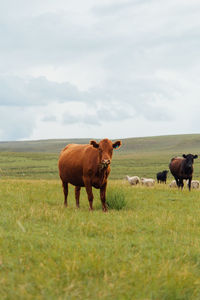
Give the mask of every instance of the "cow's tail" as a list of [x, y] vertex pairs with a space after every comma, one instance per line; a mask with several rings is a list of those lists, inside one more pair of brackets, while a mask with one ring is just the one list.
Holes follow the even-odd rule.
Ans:
[[168, 167], [170, 168], [168, 169], [171, 169], [171, 165], [176, 158], [177, 157], [173, 157], [170, 162]]
[[176, 158], [177, 157], [173, 157], [171, 160], [171, 162], [175, 160]]

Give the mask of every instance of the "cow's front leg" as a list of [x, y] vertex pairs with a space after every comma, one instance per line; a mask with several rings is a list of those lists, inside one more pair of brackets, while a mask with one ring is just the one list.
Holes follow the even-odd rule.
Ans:
[[79, 203], [80, 195], [80, 191], [81, 187], [77, 186], [75, 188], [75, 192], [76, 206], [78, 209], [80, 207]]
[[188, 183], [189, 192], [191, 189], [191, 184], [192, 178], [189, 178]]
[[93, 210], [93, 197], [94, 199], [92, 191], [92, 186], [89, 180], [85, 179], [87, 180], [84, 180], [84, 182], [86, 190], [88, 197], [89, 204], [90, 206], [90, 210]]
[[102, 205], [102, 209], [105, 213], [107, 211], [106, 200], [106, 193], [107, 183], [102, 187], [100, 189], [100, 196]]

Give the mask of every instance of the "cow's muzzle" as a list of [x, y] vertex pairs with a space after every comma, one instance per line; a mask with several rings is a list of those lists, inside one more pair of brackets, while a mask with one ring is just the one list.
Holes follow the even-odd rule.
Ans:
[[110, 165], [111, 161], [109, 159], [107, 160], [103, 160], [101, 163], [101, 167], [102, 169], [106, 168]]
[[188, 172], [192, 172], [192, 165], [188, 165], [186, 168], [187, 173]]

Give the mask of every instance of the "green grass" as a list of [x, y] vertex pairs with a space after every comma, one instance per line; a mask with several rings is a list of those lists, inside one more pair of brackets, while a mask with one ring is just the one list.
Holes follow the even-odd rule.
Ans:
[[107, 205], [109, 209], [121, 210], [122, 209], [126, 206], [127, 203], [126, 202], [124, 190], [120, 187], [120, 188], [115, 186], [114, 188], [108, 190], [106, 198]]
[[[0, 178], [9, 179], [7, 178], [36, 179], [59, 179], [57, 163], [59, 155], [54, 153], [48, 153], [26, 152], [28, 153], [18, 152], [14, 153], [10, 152], [0, 152]], [[132, 176], [136, 175], [142, 177], [149, 177], [156, 178], [156, 173], [160, 171], [168, 168], [169, 161], [174, 155], [171, 153], [166, 152], [158, 153], [160, 152], [138, 153], [123, 153], [117, 154], [117, 150], [113, 155], [111, 166], [111, 170], [110, 179], [123, 179], [127, 175]], [[196, 159], [194, 162], [194, 178], [200, 177], [200, 159]], [[168, 178], [172, 180], [173, 179], [169, 172]]]
[[133, 187], [124, 181], [109, 181], [108, 192], [120, 188], [125, 196], [127, 204], [121, 211], [111, 210], [107, 213], [102, 213], [98, 190], [94, 190], [94, 212], [89, 212], [89, 207], [85, 191], [81, 190], [80, 211], [75, 208], [74, 190], [70, 186], [69, 197], [69, 206], [66, 210], [63, 205], [63, 197], [60, 181], [34, 180], [1, 180], [0, 185], [0, 299], [200, 299], [200, 256], [199, 252], [200, 244], [200, 210], [199, 191], [194, 190], [190, 192], [185, 189], [181, 192], [176, 189], [170, 190], [167, 185], [157, 185], [153, 188]]
[[[71, 185], [69, 191], [68, 209], [63, 206], [64, 198], [58, 174], [57, 163], [60, 149], [66, 144], [66, 140], [0, 143], [0, 299], [119, 299], [200, 299], [200, 217], [200, 190], [188, 191], [187, 187], [182, 190], [169, 188], [168, 184], [173, 177], [169, 174], [167, 185], [161, 184], [151, 188], [130, 186], [124, 179], [125, 175], [155, 178], [157, 172], [168, 168], [170, 158], [185, 152], [199, 154], [200, 135], [175, 136], [128, 139], [123, 141], [124, 147], [114, 152], [108, 184], [108, 196], [126, 203], [121, 210], [111, 209], [106, 213], [102, 213], [99, 191], [94, 189], [94, 212], [89, 212], [89, 206], [85, 189], [81, 189], [80, 210], [75, 207], [74, 190]], [[200, 158], [194, 161], [194, 179], [200, 179]], [[87, 142], [78, 140], [75, 142]]]
[[48, 153], [32, 153], [26, 152], [28, 153], [18, 152], [15, 153], [11, 152], [2, 152], [0, 155], [0, 174], [1, 178], [6, 178], [39, 179], [58, 179], [58, 169], [57, 165], [58, 161], [58, 154]]

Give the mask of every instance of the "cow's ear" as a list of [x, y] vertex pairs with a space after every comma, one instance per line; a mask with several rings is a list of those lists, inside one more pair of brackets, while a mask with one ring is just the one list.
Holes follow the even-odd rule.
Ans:
[[91, 139], [90, 143], [94, 148], [98, 148], [99, 146], [99, 145], [96, 141], [92, 140]]
[[116, 142], [112, 144], [114, 145], [112, 145], [114, 149], [116, 149], [120, 148], [122, 143], [120, 142], [122, 141], [116, 141]]
[[186, 158], [186, 155], [185, 154], [181, 155], [184, 157], [182, 158]]
[[194, 155], [193, 157], [194, 159], [198, 158], [198, 155]]

